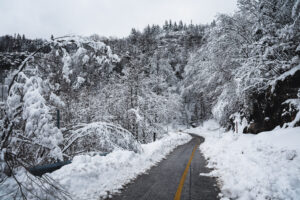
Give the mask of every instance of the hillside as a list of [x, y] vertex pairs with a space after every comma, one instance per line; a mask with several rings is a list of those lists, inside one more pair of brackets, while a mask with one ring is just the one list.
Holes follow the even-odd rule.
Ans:
[[[38, 39], [27, 39], [24, 35], [4, 36], [0, 37], [0, 151], [1, 177], [10, 177], [15, 172], [35, 166], [61, 161], [65, 161], [95, 153], [110, 153], [118, 150], [144, 153], [143, 148], [159, 139], [168, 141], [169, 131], [200, 126], [209, 119], [214, 119], [224, 130], [239, 133], [257, 134], [278, 129], [293, 128], [300, 125], [300, 0], [287, 1], [271, 0], [238, 0], [238, 10], [231, 15], [219, 14], [215, 20], [209, 24], [186, 24], [182, 22], [166, 21], [163, 26], [149, 25], [142, 30], [133, 28], [129, 36], [123, 38], [103, 37], [95, 34], [88, 37], [75, 35], [52, 37], [48, 40]], [[167, 152], [171, 152], [179, 143], [175, 143]], [[156, 163], [152, 162], [145, 169]], [[188, 141], [186, 137], [181, 140]], [[172, 136], [174, 140], [178, 137]]]

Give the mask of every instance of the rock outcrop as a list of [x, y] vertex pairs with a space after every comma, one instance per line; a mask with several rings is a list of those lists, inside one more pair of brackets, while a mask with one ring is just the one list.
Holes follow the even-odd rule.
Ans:
[[[294, 120], [297, 114], [299, 108], [298, 108], [288, 100], [298, 99], [300, 97], [298, 96], [300, 85], [300, 68], [298, 65], [298, 70], [295, 66], [294, 73], [286, 74], [284, 77], [280, 78], [273, 82], [268, 88], [265, 92], [257, 93], [252, 94], [251, 99], [253, 99], [253, 102], [250, 115], [248, 115], [247, 119], [250, 123], [248, 127], [243, 130], [244, 133], [252, 133], [256, 134], [263, 131], [268, 131], [273, 129], [277, 126], [281, 126]], [[297, 122], [296, 125], [300, 126], [300, 122]]]

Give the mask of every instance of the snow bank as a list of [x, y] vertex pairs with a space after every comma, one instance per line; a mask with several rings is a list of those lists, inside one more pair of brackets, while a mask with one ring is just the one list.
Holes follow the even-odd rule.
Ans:
[[111, 194], [118, 192], [123, 186], [135, 178], [140, 174], [145, 172], [164, 158], [176, 147], [187, 142], [191, 139], [191, 136], [181, 133], [171, 133], [162, 139], [152, 143], [142, 145], [143, 153], [134, 153], [133, 151], [121, 150], [117, 150], [104, 157], [98, 156], [81, 155], [75, 157], [70, 165], [67, 165], [49, 175], [59, 182], [65, 189], [71, 193], [74, 199], [94, 199], [105, 198]]
[[268, 199], [292, 200], [299, 199], [300, 195], [300, 127], [284, 129], [279, 129], [267, 132], [263, 132], [257, 135], [236, 134], [232, 132], [225, 133], [220, 129], [214, 130], [218, 126], [211, 121], [203, 125], [203, 127], [187, 130], [205, 137], [205, 142], [199, 147], [209, 161], [209, 167], [216, 169], [209, 175], [219, 177], [222, 192], [224, 198], [249, 200], [255, 199], [259, 200]]

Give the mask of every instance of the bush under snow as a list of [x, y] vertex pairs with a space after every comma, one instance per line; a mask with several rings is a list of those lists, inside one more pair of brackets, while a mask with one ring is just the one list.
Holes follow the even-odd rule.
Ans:
[[63, 152], [65, 152], [69, 155], [75, 155], [79, 152], [110, 152], [114, 150], [127, 150], [136, 152], [140, 152], [142, 151], [140, 143], [136, 140], [130, 132], [123, 128], [119, 126], [103, 122], [93, 122], [95, 123], [77, 125], [68, 137], [66, 137], [66, 143]]

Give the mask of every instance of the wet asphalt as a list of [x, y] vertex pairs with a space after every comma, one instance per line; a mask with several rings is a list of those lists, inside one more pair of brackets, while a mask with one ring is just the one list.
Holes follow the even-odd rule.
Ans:
[[[173, 200], [179, 185], [180, 180], [190, 158], [194, 147], [204, 142], [204, 138], [193, 134], [193, 139], [188, 143], [178, 147], [156, 166], [152, 167], [147, 173], [139, 176], [132, 182], [126, 185], [120, 193], [115, 195], [109, 199], [118, 200]], [[211, 171], [206, 166], [206, 161], [198, 147], [193, 158], [187, 175], [183, 187], [180, 200], [214, 200], [219, 199], [218, 195], [220, 191], [217, 185], [217, 181], [215, 178], [206, 176], [200, 176], [200, 173], [207, 173]]]

